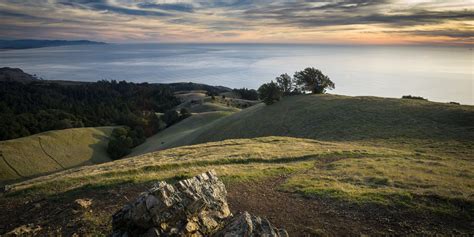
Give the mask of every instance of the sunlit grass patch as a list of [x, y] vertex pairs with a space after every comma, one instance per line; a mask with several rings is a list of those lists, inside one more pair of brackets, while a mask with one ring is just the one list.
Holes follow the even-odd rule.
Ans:
[[395, 156], [382, 158], [372, 157], [357, 159], [353, 158], [343, 159], [327, 164], [321, 164], [306, 172], [292, 176], [282, 187], [284, 190], [302, 193], [306, 195], [340, 199], [357, 203], [375, 203], [385, 205], [399, 205], [414, 208], [426, 209], [454, 214], [458, 212], [467, 212], [473, 208], [474, 200], [474, 181], [472, 177], [472, 171], [467, 171], [465, 167], [473, 167], [470, 161], [447, 158], [439, 160], [433, 160], [429, 157], [415, 157]]

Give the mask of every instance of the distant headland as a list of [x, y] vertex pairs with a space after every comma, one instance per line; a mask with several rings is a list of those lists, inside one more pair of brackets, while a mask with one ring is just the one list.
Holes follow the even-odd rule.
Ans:
[[0, 49], [27, 49], [32, 48], [53, 47], [57, 46], [78, 45], [86, 45], [107, 44], [103, 42], [92, 41], [86, 40], [49, 40], [27, 39], [19, 39], [17, 40], [0, 40]]

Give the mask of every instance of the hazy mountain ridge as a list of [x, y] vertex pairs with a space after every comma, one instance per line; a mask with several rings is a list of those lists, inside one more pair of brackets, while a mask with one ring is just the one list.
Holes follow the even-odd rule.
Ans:
[[101, 42], [86, 40], [47, 40], [25, 39], [20, 39], [18, 40], [0, 40], [0, 49], [27, 49], [32, 48], [53, 47], [57, 46], [78, 45], [99, 45], [106, 44], [105, 42]]

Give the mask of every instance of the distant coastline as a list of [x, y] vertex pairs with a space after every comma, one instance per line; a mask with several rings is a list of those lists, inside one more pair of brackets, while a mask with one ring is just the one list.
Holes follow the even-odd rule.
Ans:
[[0, 49], [3, 50], [26, 49], [34, 48], [53, 47], [59, 46], [78, 45], [102, 45], [108, 43], [102, 42], [93, 41], [85, 40], [46, 40], [26, 39], [21, 39], [17, 40], [0, 40]]

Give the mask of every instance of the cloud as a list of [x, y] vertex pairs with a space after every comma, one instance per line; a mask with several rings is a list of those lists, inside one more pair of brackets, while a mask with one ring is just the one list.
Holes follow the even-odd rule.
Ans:
[[[273, 20], [272, 24], [284, 24], [302, 27], [335, 26], [342, 25], [371, 24], [386, 24], [394, 26], [402, 26], [432, 24], [440, 23], [449, 20], [466, 20], [473, 19], [474, 13], [472, 10], [443, 11], [435, 11], [420, 9], [406, 9], [395, 11], [386, 11], [385, 9], [390, 9], [390, 2], [384, 0], [380, 1], [370, 0], [347, 0], [334, 3], [326, 3], [317, 1], [313, 2], [297, 2], [285, 3], [268, 7], [262, 7], [246, 10], [242, 15], [248, 18], [256, 20]], [[314, 5], [315, 2], [320, 4]]]
[[143, 3], [136, 4], [141, 8], [148, 9], [157, 9], [169, 11], [189, 12], [193, 12], [194, 10], [194, 8], [192, 4], [182, 3], [166, 3], [162, 4], [150, 3], [145, 2]]
[[146, 10], [138, 8], [134, 8], [122, 7], [110, 4], [108, 1], [102, 0], [93, 1], [91, 0], [81, 0], [77, 1], [65, 0], [61, 0], [56, 3], [75, 8], [94, 10], [97, 11], [113, 12], [114, 13], [130, 15], [139, 16], [165, 16], [170, 15], [166, 12], [158, 11]]
[[444, 37], [448, 40], [467, 41], [472, 38], [473, 6], [466, 0], [440, 1], [416, 1], [410, 2], [399, 0], [312, 0], [304, 1], [282, 0], [277, 1], [265, 0], [140, 0], [0, 0], [0, 13], [2, 17], [0, 24], [1, 35], [29, 38], [43, 35], [47, 37], [72, 36], [95, 37], [100, 40], [125, 41], [129, 40], [152, 41], [190, 41], [194, 40], [225, 41], [274, 41], [280, 39], [310, 42], [321, 40], [343, 42], [348, 40], [362, 38], [368, 40], [368, 35], [389, 42], [403, 41], [410, 42], [410, 37], [425, 40]]

